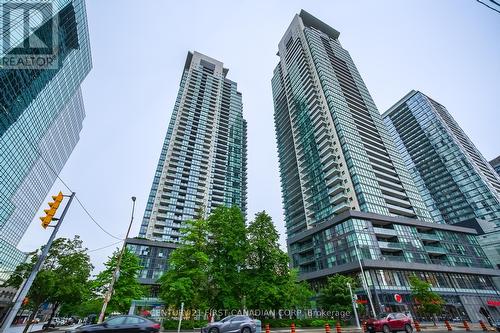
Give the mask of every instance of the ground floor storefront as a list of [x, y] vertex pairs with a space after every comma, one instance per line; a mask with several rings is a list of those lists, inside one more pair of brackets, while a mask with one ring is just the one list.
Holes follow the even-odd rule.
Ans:
[[[473, 322], [483, 321], [492, 323], [500, 319], [500, 312], [498, 307], [490, 304], [500, 302], [500, 298], [494, 295], [488, 296], [466, 295], [442, 295], [445, 302], [442, 314], [436, 317], [439, 320], [460, 321], [465, 320]], [[416, 305], [411, 298], [411, 294], [403, 293], [399, 291], [387, 292], [378, 295], [382, 303], [380, 309], [386, 312], [409, 312], [413, 318], [423, 321], [431, 321], [435, 318], [430, 317], [423, 317], [418, 314]], [[399, 295], [403, 298], [401, 303], [395, 302], [394, 295]]]
[[[367, 269], [365, 273], [367, 283], [371, 291], [371, 295], [377, 312], [409, 312], [413, 317], [423, 320], [433, 320], [433, 318], [423, 318], [418, 314], [416, 301], [411, 294], [409, 277], [414, 275], [431, 284], [432, 290], [441, 295], [444, 301], [443, 313], [435, 319], [455, 321], [467, 320], [474, 322], [481, 320], [490, 322], [500, 320], [500, 293], [496, 288], [491, 276], [475, 274], [464, 274], [441, 272], [377, 269]], [[366, 293], [361, 287], [358, 291], [361, 298], [367, 300]], [[357, 277], [362, 278], [358, 272]]]

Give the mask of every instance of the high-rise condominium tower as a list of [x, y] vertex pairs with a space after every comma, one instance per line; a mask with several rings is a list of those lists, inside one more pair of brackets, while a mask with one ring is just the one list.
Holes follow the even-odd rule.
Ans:
[[[62, 0], [46, 2], [35, 8], [29, 8], [36, 2], [1, 2], [4, 43], [0, 56], [0, 150], [0, 282], [25, 258], [24, 254], [16, 248], [54, 182], [58, 173], [62, 169], [79, 139], [79, 135], [85, 115], [80, 85], [92, 67], [84, 0]], [[50, 65], [31, 64], [26, 62], [19, 62], [26, 51], [28, 59], [41, 54], [39, 44], [35, 44], [36, 48], [31, 48], [33, 40], [38, 41], [50, 40], [55, 45], [50, 45], [57, 51]], [[30, 21], [40, 22], [36, 29], [29, 31], [29, 36], [23, 36], [22, 22], [26, 26], [29, 21], [20, 22], [12, 17], [22, 12], [26, 14], [37, 13], [38, 18], [30, 17]], [[37, 12], [36, 8], [44, 8], [43, 12]], [[48, 34], [54, 34], [53, 38], [46, 38]], [[6, 48], [6, 39], [11, 47]], [[8, 67], [13, 64], [19, 66]]]
[[489, 259], [500, 268], [500, 179], [491, 166], [474, 145], [444, 106], [418, 91], [411, 91], [382, 115], [421, 193], [434, 220], [440, 223], [481, 226], [482, 233], [478, 238]]
[[221, 205], [241, 207], [242, 213], [246, 213], [246, 122], [243, 118], [241, 93], [237, 91], [237, 84], [226, 77], [228, 71], [221, 62], [196, 52], [189, 52], [185, 64], [176, 101], [158, 164], [139, 235], [152, 240], [177, 242], [180, 235], [179, 231], [183, 221], [195, 218], [200, 213], [209, 214], [212, 209]]
[[288, 248], [293, 266], [298, 268], [302, 279], [306, 279], [315, 284], [323, 284], [326, 276], [336, 273], [358, 274], [362, 264], [369, 291], [378, 311], [404, 310], [404, 306], [394, 301], [394, 293], [402, 294], [405, 304], [410, 304], [409, 277], [414, 274], [432, 283], [452, 306], [448, 310], [456, 315], [465, 312], [475, 320], [481, 303], [480, 296], [470, 295], [469, 288], [481, 290], [484, 300], [498, 298], [491, 277], [497, 274], [477, 243], [475, 229], [434, 223], [418, 190], [349, 54], [338, 41], [339, 32], [302, 10], [293, 20], [278, 46], [279, 63], [275, 69], [272, 84], [275, 112], [275, 120]]

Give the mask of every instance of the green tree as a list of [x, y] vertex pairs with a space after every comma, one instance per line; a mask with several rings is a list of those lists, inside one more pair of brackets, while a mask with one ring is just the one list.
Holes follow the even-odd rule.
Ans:
[[160, 279], [160, 296], [168, 305], [178, 308], [183, 301], [185, 308], [191, 310], [252, 308], [271, 309], [298, 307], [307, 305], [312, 294], [307, 283], [297, 281], [297, 272], [289, 269], [288, 256], [279, 247], [279, 236], [269, 215], [264, 212], [257, 214], [255, 220], [246, 228], [242, 212], [236, 207], [219, 207], [206, 219], [199, 218], [193, 221], [187, 221], [181, 230], [182, 236], [180, 246], [172, 252], [169, 261], [169, 269]]
[[312, 294], [307, 284], [297, 282], [297, 272], [289, 269], [288, 255], [280, 249], [279, 242], [279, 235], [271, 218], [264, 210], [263, 212], [257, 213], [255, 219], [248, 225], [247, 232], [248, 250], [246, 264], [246, 284], [245, 288], [246, 292], [246, 305], [248, 308], [273, 309], [299, 307], [307, 305]]
[[245, 263], [247, 251], [246, 228], [244, 218], [239, 208], [234, 206], [230, 208], [221, 206], [213, 210], [207, 221], [208, 238], [206, 247], [209, 260], [209, 272], [210, 280], [208, 288], [212, 307], [221, 309], [226, 308], [239, 308], [242, 304], [244, 293], [242, 288], [243, 284], [243, 274], [241, 273], [245, 268]]
[[311, 299], [314, 295], [314, 293], [307, 282], [298, 280], [298, 271], [295, 269], [289, 271], [285, 279], [284, 278], [285, 283], [281, 285], [279, 289], [280, 291], [281, 308], [308, 308], [311, 304]]
[[185, 222], [185, 226], [181, 230], [182, 236], [181, 241], [181, 245], [170, 254], [169, 261], [169, 270], [159, 279], [160, 285], [160, 298], [170, 305], [179, 308], [181, 302], [185, 302], [185, 308], [193, 310], [198, 309], [206, 309], [208, 300], [208, 267], [209, 261], [207, 251], [207, 242], [208, 236], [207, 221], [200, 218], [198, 219]]
[[96, 315], [100, 313], [103, 303], [103, 299], [90, 296], [89, 298], [77, 304], [71, 304], [63, 303], [60, 309], [59, 314], [64, 317], [77, 316], [82, 317], [86, 317], [92, 314]]
[[[90, 259], [79, 236], [75, 236], [74, 239], [60, 238], [54, 240], [47, 257], [42, 267], [38, 273], [28, 293], [29, 302], [27, 307], [32, 310], [28, 323], [25, 328], [24, 332], [28, 331], [30, 323], [34, 318], [40, 306], [44, 303], [49, 302], [53, 304], [51, 321], [60, 304], [78, 304], [88, 296], [88, 280], [93, 267], [90, 263]], [[24, 279], [28, 277], [38, 259], [38, 255], [33, 255], [30, 262], [20, 264], [4, 285], [18, 288]]]
[[[140, 299], [144, 294], [144, 287], [137, 281], [138, 273], [142, 268], [139, 263], [139, 258], [128, 249], [126, 248], [123, 254], [120, 266], [119, 275], [117, 280], [114, 285], [113, 294], [107, 308], [106, 313], [118, 312], [121, 313], [127, 313], [134, 299]], [[105, 269], [97, 275], [96, 279], [92, 283], [92, 289], [94, 293], [94, 298], [98, 298], [102, 299], [108, 289], [111, 282], [113, 273], [116, 267], [118, 255], [120, 250], [118, 248], [105, 264]]]
[[431, 284], [419, 278], [415, 275], [411, 275], [409, 283], [410, 281], [411, 294], [414, 300], [417, 305], [417, 311], [419, 314], [424, 316], [427, 315], [432, 317], [436, 326], [435, 315], [442, 313], [444, 302], [440, 295], [432, 291]]
[[325, 287], [320, 290], [318, 298], [318, 305], [323, 309], [333, 311], [352, 311], [352, 301], [348, 287], [346, 283], [350, 283], [353, 289], [356, 288], [356, 282], [352, 277], [336, 274], [327, 279]]

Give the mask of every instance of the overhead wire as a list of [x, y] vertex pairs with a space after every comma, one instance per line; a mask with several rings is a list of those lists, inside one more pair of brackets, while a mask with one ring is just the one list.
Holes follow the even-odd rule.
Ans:
[[[479, 0], [476, 0], [476, 1], [492, 10], [500, 14], [500, 10], [490, 6], [490, 5], [487, 4]], [[494, 3], [498, 5], [500, 4], [493, 0], [490, 0], [490, 2]]]
[[90, 250], [88, 250], [85, 252], [89, 253], [97, 251], [108, 248], [112, 246], [116, 245], [122, 242], [124, 240], [120, 240], [120, 241], [115, 242], [111, 244], [98, 248]]
[[[25, 134], [22, 130], [19, 131], [28, 143], [45, 164], [48, 168], [57, 178], [67, 189], [69, 191], [73, 193], [73, 190], [69, 186], [59, 175], [45, 159], [43, 155], [39, 152], [37, 148]], [[123, 241], [123, 238], [118, 237], [112, 234], [102, 227], [92, 215], [89, 211], [83, 204], [79, 198], [75, 193], [75, 198], [78, 203], [93, 223], [97, 225], [103, 232], [109, 236], [118, 240]], [[12, 116], [6, 109], [2, 104], [2, 106], [6, 115], [11, 118], [12, 123], [16, 121]]]

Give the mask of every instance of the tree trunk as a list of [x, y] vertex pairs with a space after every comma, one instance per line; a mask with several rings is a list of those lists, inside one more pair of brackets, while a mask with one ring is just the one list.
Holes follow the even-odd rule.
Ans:
[[59, 303], [57, 302], [53, 304], [51, 315], [49, 319], [46, 327], [45, 330], [48, 330], [50, 327], [50, 325], [54, 317], [58, 307], [59, 307]]
[[31, 313], [29, 317], [28, 318], [26, 325], [23, 331], [23, 333], [27, 333], [30, 326], [38, 311], [38, 307], [36, 307]]

